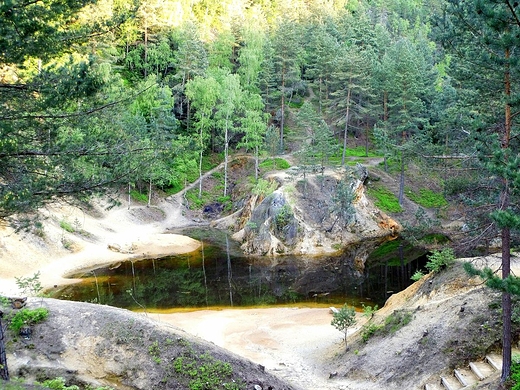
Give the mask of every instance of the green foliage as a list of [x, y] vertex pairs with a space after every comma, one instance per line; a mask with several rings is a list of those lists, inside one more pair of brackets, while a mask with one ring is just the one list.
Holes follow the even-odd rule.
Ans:
[[46, 308], [38, 308], [34, 309], [22, 308], [16, 312], [12, 318], [10, 323], [9, 328], [15, 332], [18, 333], [22, 327], [27, 325], [30, 326], [46, 320], [50, 311]]
[[425, 266], [428, 270], [430, 272], [436, 273], [452, 265], [455, 260], [455, 256], [452, 248], [445, 248], [440, 251], [436, 250], [430, 255], [427, 256], [428, 260]]
[[424, 277], [424, 273], [422, 271], [418, 270], [416, 270], [414, 274], [411, 276], [411, 280], [415, 282], [419, 280], [423, 277]]
[[351, 223], [355, 221], [356, 210], [353, 204], [354, 202], [354, 195], [351, 186], [351, 178], [347, 175], [345, 175], [345, 178], [339, 182], [337, 186], [335, 191], [332, 196], [332, 201], [331, 212], [336, 214], [341, 221], [343, 222], [343, 226], [346, 226]]
[[512, 356], [511, 374], [510, 377], [511, 383], [512, 381], [511, 387], [512, 385], [511, 390], [520, 390], [520, 356], [517, 354]]
[[411, 200], [426, 208], [442, 207], [448, 204], [444, 197], [441, 193], [437, 193], [429, 189], [420, 189], [418, 194], [410, 189], [408, 187], [405, 191], [407, 197]]
[[377, 186], [379, 187], [372, 187], [368, 188], [368, 194], [375, 199], [374, 203], [376, 207], [386, 212], [396, 213], [404, 211], [399, 204], [398, 198], [390, 191], [383, 187]]
[[149, 353], [152, 357], [154, 361], [158, 364], [160, 364], [161, 363], [160, 352], [159, 344], [157, 340], [156, 340], [149, 346], [148, 351]]
[[148, 201], [148, 195], [140, 192], [140, 191], [134, 189], [130, 191], [130, 195], [132, 199], [138, 202], [145, 203], [149, 202]]
[[281, 231], [293, 221], [294, 215], [292, 210], [290, 206], [286, 203], [280, 208], [275, 216], [274, 220], [277, 231]]
[[70, 386], [66, 386], [66, 382], [64, 378], [60, 377], [58, 377], [54, 379], [49, 379], [43, 382], [42, 385], [52, 390], [80, 390], [79, 386], [74, 385]]
[[205, 203], [204, 199], [206, 194], [208, 193], [203, 191], [202, 195], [202, 199], [198, 197], [198, 192], [195, 188], [186, 192], [186, 197], [190, 205], [190, 208], [195, 209], [201, 209], [202, 207]]
[[16, 283], [18, 287], [24, 294], [34, 296], [38, 296], [42, 292], [43, 288], [40, 281], [40, 270], [31, 277], [15, 277]]
[[370, 338], [377, 334], [378, 332], [382, 327], [383, 326], [375, 324], [372, 322], [367, 322], [363, 327], [361, 333], [361, 335], [363, 342], [367, 342]]
[[262, 197], [265, 197], [269, 195], [275, 191], [278, 185], [279, 184], [275, 181], [268, 181], [260, 178], [251, 191], [252, 193]]
[[60, 227], [64, 230], [70, 233], [71, 233], [75, 232], [75, 228], [67, 221], [66, 220], [62, 220], [61, 222], [60, 220]]
[[282, 158], [276, 158], [272, 159], [267, 159], [260, 163], [259, 167], [265, 170], [284, 170], [290, 168], [290, 165], [288, 161]]
[[403, 327], [410, 323], [413, 318], [412, 313], [404, 310], [396, 310], [390, 315], [385, 319], [385, 323], [382, 329], [384, 333], [388, 334], [389, 333], [394, 333]]
[[372, 319], [379, 308], [378, 305], [372, 306], [366, 306], [363, 304], [362, 303], [363, 311], [363, 316], [367, 317], [369, 320]]
[[195, 356], [192, 350], [188, 355], [178, 357], [172, 362], [172, 366], [175, 372], [181, 376], [187, 378], [189, 390], [236, 390], [245, 389], [244, 383], [238, 383], [231, 379], [233, 370], [229, 363], [218, 360], [206, 353], [199, 356]]
[[333, 313], [333, 318], [330, 324], [335, 327], [339, 331], [343, 333], [344, 335], [345, 346], [347, 347], [347, 333], [349, 328], [356, 324], [356, 313], [354, 308], [344, 304], [338, 311]]
[[506, 278], [502, 278], [495, 273], [495, 271], [487, 267], [483, 269], [478, 269], [473, 266], [470, 262], [465, 262], [463, 266], [466, 272], [471, 276], [478, 276], [482, 278], [485, 282], [488, 287], [498, 290], [508, 292], [516, 296], [520, 296], [520, 278], [516, 276], [510, 275]]

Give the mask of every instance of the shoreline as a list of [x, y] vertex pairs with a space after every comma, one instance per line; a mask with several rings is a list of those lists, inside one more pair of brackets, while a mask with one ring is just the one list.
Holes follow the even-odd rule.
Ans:
[[[160, 205], [152, 207], [138, 206], [131, 208], [121, 207], [88, 215], [81, 210], [70, 206], [53, 205], [47, 213], [52, 212], [52, 216], [45, 219], [41, 229], [27, 232], [18, 232], [9, 226], [0, 226], [0, 295], [11, 296], [19, 296], [21, 292], [16, 279], [32, 277], [40, 271], [39, 282], [44, 290], [60, 285], [75, 283], [76, 279], [70, 279], [66, 276], [85, 269], [101, 267], [108, 264], [135, 259], [141, 260], [188, 253], [199, 249], [201, 242], [184, 235], [169, 233], [169, 230], [184, 228], [193, 224], [182, 215], [180, 206], [175, 205], [171, 202], [162, 201]], [[65, 220], [81, 221], [77, 231], [66, 231], [62, 227]]]

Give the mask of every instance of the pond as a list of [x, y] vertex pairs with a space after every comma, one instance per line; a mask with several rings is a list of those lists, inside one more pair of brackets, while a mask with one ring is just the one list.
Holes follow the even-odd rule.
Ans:
[[[83, 279], [79, 283], [56, 288], [48, 292], [53, 298], [99, 303], [135, 310], [154, 310], [242, 306], [285, 305], [293, 304], [314, 306], [347, 304], [359, 307], [363, 305], [381, 307], [390, 295], [405, 288], [412, 283], [410, 277], [418, 269], [422, 269], [426, 261], [425, 251], [415, 247], [400, 239], [384, 242], [365, 242], [348, 247], [339, 256], [315, 257], [306, 256], [244, 257], [237, 244], [220, 231], [192, 230], [180, 232], [202, 241], [201, 249], [191, 253], [149, 260], [127, 261], [96, 269], [78, 273], [70, 276]], [[363, 259], [368, 257], [363, 267]]]

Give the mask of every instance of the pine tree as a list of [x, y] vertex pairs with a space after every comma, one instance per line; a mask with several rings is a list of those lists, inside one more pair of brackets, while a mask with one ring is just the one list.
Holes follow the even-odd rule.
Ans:
[[[491, 213], [492, 225], [499, 229], [502, 242], [502, 280], [510, 279], [510, 263], [511, 231], [520, 229], [520, 220], [518, 216], [518, 191], [520, 187], [520, 176], [518, 170], [520, 159], [517, 142], [514, 137], [518, 128], [517, 116], [513, 114], [520, 108], [516, 98], [520, 85], [520, 66], [514, 54], [520, 47], [520, 21], [516, 3], [505, 0], [482, 1], [474, 0], [462, 2], [449, 0], [444, 11], [448, 18], [439, 18], [438, 23], [444, 47], [453, 54], [458, 66], [454, 69], [453, 74], [463, 87], [477, 92], [465, 96], [471, 104], [473, 120], [469, 125], [473, 125], [470, 131], [477, 135], [475, 139], [482, 165], [481, 173], [491, 180], [495, 179], [497, 191], [490, 194], [495, 196], [495, 211]], [[503, 288], [502, 299], [503, 345], [503, 361], [501, 382], [505, 382], [510, 375], [511, 359], [511, 299], [510, 290]]]

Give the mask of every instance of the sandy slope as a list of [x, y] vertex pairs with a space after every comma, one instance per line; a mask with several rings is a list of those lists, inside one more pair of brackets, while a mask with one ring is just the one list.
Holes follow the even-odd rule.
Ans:
[[[148, 258], [190, 252], [199, 248], [199, 242], [188, 237], [168, 233], [168, 229], [186, 226], [192, 222], [183, 217], [181, 209], [175, 200], [163, 201], [152, 207], [133, 205], [129, 208], [125, 206], [116, 207], [106, 211], [103, 204], [97, 205], [95, 209], [85, 212], [75, 207], [57, 204], [43, 210], [43, 229], [37, 230], [33, 228], [26, 232], [15, 232], [13, 228], [8, 226], [0, 226], [0, 294], [15, 295], [19, 294], [14, 278], [31, 276], [40, 271], [40, 281], [44, 287], [72, 282], [62, 276], [79, 269], [88, 268], [132, 258]], [[76, 230], [72, 233], [65, 231], [60, 225], [64, 220]]]
[[266, 308], [264, 309], [229, 309], [218, 311], [205, 310], [186, 313], [160, 314], [151, 314], [151, 317], [174, 325], [192, 334], [200, 337], [263, 366], [270, 372], [304, 389], [323, 390], [349, 388], [343, 385], [341, 379], [329, 380], [330, 370], [330, 353], [343, 345], [342, 334], [330, 325], [332, 317], [328, 308]]
[[[415, 366], [418, 355], [412, 354], [408, 366], [402, 365], [396, 357], [403, 350], [405, 342], [411, 343], [409, 349], [415, 351], [425, 329], [441, 334], [450, 337], [454, 327], [442, 328], [448, 312], [453, 313], [455, 324], [459, 321], [460, 300], [466, 301], [465, 296], [457, 297], [463, 290], [469, 293], [479, 286], [467, 285], [466, 278], [445, 296], [434, 294], [420, 296], [420, 302], [410, 298], [419, 285], [395, 296], [402, 301], [391, 303], [381, 310], [381, 316], [407, 303], [417, 315], [412, 327], [402, 329], [402, 333], [396, 333], [382, 349], [378, 342], [364, 352], [360, 347], [359, 355], [352, 351], [345, 355], [341, 334], [330, 325], [331, 315], [328, 309], [286, 308], [211, 311], [207, 310], [189, 313], [160, 314], [148, 313], [151, 317], [174, 325], [264, 366], [271, 372], [304, 389], [323, 390], [357, 390], [396, 389], [391, 386], [383, 386], [385, 376], [394, 369], [398, 371]], [[97, 209], [85, 212], [66, 205], [56, 205], [44, 211], [47, 215], [42, 232], [34, 229], [21, 234], [6, 226], [0, 226], [0, 295], [20, 295], [14, 277], [29, 276], [40, 270], [40, 280], [45, 287], [68, 282], [63, 276], [75, 270], [119, 261], [131, 258], [144, 258], [191, 251], [198, 248], [199, 243], [191, 238], [167, 233], [171, 229], [187, 226], [194, 223], [185, 217], [178, 201], [174, 198], [167, 201], [161, 201], [153, 207], [137, 206], [120, 206], [107, 211], [100, 205]], [[431, 374], [437, 374], [445, 367], [439, 349], [434, 347], [424, 362], [440, 362], [422, 374], [424, 378]], [[327, 378], [335, 366], [338, 371], [344, 371], [349, 364], [357, 360], [356, 369], [357, 375], [346, 377], [344, 372], [331, 379]], [[64, 219], [76, 227], [76, 232], [69, 233], [59, 226]], [[412, 389], [411, 383], [418, 379], [414, 376], [407, 381], [398, 382]], [[512, 268], [519, 274], [520, 260], [516, 258]], [[475, 306], [474, 313], [481, 312], [485, 306]], [[120, 248], [120, 252], [109, 250], [108, 245]], [[356, 327], [362, 326], [362, 317]], [[495, 267], [499, 259], [493, 258]], [[477, 305], [477, 300], [467, 300]]]

